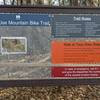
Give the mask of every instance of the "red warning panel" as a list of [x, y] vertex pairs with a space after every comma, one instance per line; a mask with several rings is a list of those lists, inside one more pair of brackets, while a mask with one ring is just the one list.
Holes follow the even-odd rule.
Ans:
[[51, 45], [52, 51], [52, 63], [55, 64], [65, 64], [69, 63], [84, 64], [89, 64], [100, 63], [100, 40], [99, 42], [93, 41], [88, 42], [84, 41], [80, 42], [67, 42], [54, 40], [53, 42], [52, 40], [52, 47]]
[[71, 78], [100, 78], [100, 66], [96, 67], [91, 67], [93, 66], [88, 67], [84, 67], [80, 66], [81, 67], [52, 67], [52, 76], [53, 78], [56, 77], [54, 78], [58, 77]]

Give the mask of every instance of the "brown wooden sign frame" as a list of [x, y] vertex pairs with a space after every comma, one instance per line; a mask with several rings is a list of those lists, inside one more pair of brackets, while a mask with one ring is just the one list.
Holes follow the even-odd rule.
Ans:
[[53, 14], [54, 13], [59, 14], [57, 13], [68, 14], [72, 14], [76, 13], [74, 14], [79, 13], [83, 14], [87, 13], [86, 14], [88, 13], [93, 14], [91, 13], [95, 13], [99, 14], [100, 12], [100, 8], [97, 8], [93, 7], [95, 8], [91, 7], [92, 8], [88, 7], [82, 7], [84, 8], [76, 7], [59, 7], [53, 6], [55, 7], [41, 6], [36, 6], [38, 7], [34, 6], [0, 6], [0, 13], [21, 13], [19, 12], [24, 13], [52, 13]]

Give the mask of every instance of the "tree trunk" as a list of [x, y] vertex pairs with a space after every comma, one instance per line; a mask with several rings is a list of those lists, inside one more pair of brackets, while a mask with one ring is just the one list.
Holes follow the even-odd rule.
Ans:
[[6, 5], [6, 1], [4, 0], [3, 1], [4, 5]]

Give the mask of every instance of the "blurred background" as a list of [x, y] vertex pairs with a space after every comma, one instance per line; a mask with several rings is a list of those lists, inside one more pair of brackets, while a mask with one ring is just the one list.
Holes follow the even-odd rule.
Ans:
[[0, 0], [0, 5], [23, 5], [38, 6], [58, 6], [71, 7], [75, 6], [82, 7], [99, 7], [100, 5], [100, 0]]

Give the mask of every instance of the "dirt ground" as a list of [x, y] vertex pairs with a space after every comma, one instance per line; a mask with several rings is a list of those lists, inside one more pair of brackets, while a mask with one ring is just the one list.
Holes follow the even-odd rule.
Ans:
[[0, 88], [0, 100], [100, 100], [100, 86], [94, 86], [86, 85], [82, 85], [80, 86], [56, 86], [40, 87], [22, 87], [6, 88]]

